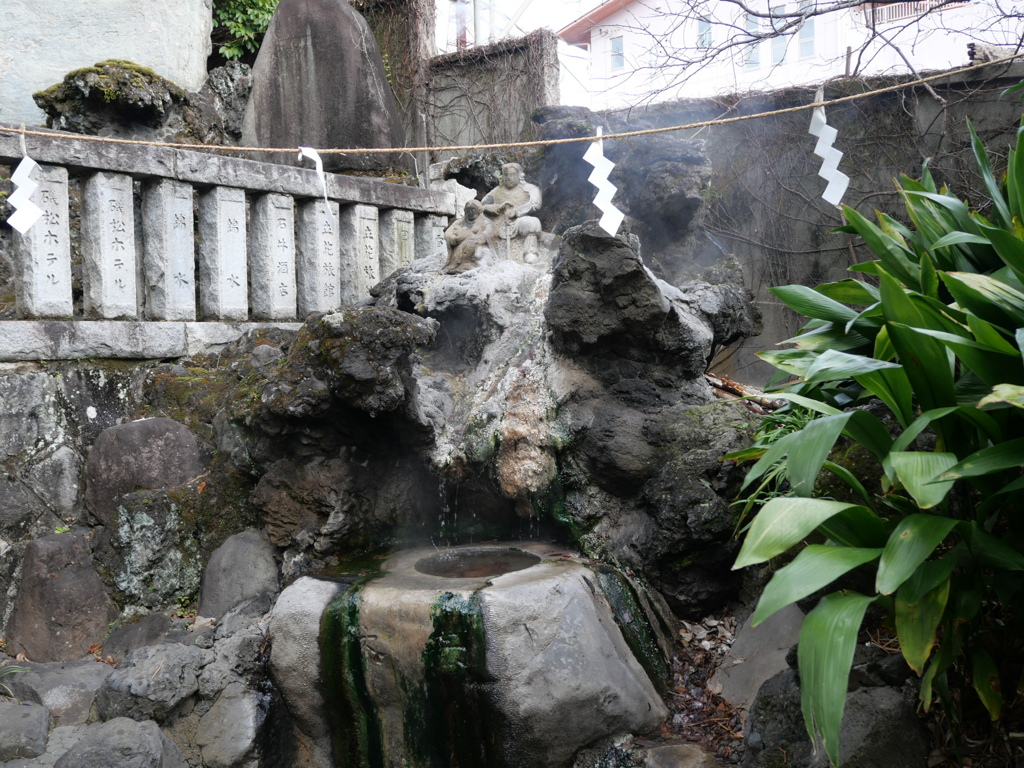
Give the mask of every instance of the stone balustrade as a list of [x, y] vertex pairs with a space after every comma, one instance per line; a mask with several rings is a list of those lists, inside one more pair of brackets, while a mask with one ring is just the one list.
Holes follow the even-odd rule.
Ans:
[[[327, 200], [314, 170], [167, 147], [99, 143], [56, 134], [52, 137], [27, 136], [27, 153], [41, 165], [32, 177], [40, 186], [32, 198], [44, 214], [24, 236], [14, 231], [16, 320], [0, 321], [0, 360], [63, 359], [79, 357], [173, 357], [236, 337], [254, 324], [295, 324], [313, 313], [333, 311], [367, 297], [370, 286], [416, 258], [444, 252], [443, 232], [456, 207], [453, 195], [370, 179], [327, 174]], [[22, 158], [19, 136], [0, 131], [0, 163], [14, 165]], [[72, 242], [80, 242], [80, 273], [73, 259]], [[80, 192], [81, 206], [70, 204], [72, 190]]]

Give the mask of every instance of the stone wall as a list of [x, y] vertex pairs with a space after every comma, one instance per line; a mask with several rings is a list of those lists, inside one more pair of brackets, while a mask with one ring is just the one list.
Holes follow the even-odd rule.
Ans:
[[206, 80], [206, 63], [211, 48], [212, 0], [93, 0], [85, 5], [58, 0], [4, 0], [0, 14], [0, 121], [32, 126], [44, 123], [44, 114], [33, 102], [31, 94], [59, 82], [67, 72], [108, 59], [129, 60], [150, 68], [187, 90], [198, 91]]
[[[429, 63], [428, 93], [424, 111], [428, 128], [428, 146], [458, 146], [488, 143], [512, 142], [532, 138], [531, 115], [537, 108], [559, 103], [559, 68], [555, 35], [547, 30], [539, 30], [523, 38], [501, 41], [434, 58]], [[461, 153], [438, 153], [431, 161], [446, 160]]]
[[[693, 262], [679, 264], [667, 278], [675, 282], [727, 252], [734, 253], [743, 270], [745, 284], [754, 291], [766, 325], [762, 336], [738, 343], [716, 362], [714, 369], [748, 383], [764, 383], [775, 370], [756, 358], [756, 353], [794, 335], [804, 322], [771, 295], [769, 287], [796, 283], [810, 285], [846, 278], [849, 265], [872, 258], [867, 250], [855, 247], [849, 236], [830, 232], [843, 224], [840, 212], [820, 198], [826, 182], [816, 175], [822, 161], [812, 153], [816, 139], [807, 133], [810, 111], [681, 132], [704, 140], [713, 169], [712, 181], [701, 194], [710, 203], [705, 229], [713, 238]], [[1003, 65], [945, 79], [931, 84], [945, 105], [923, 87], [883, 94], [828, 109], [828, 123], [838, 129], [837, 149], [845, 153], [839, 168], [852, 179], [843, 202], [873, 220], [875, 208], [904, 219], [893, 180], [903, 173], [918, 179], [926, 157], [936, 180], [983, 209], [986, 197], [976, 173], [967, 125], [969, 119], [987, 146], [999, 174], [1023, 113], [1020, 99], [1000, 97], [1000, 92], [1024, 78], [1024, 65]], [[683, 124], [804, 105], [814, 97], [813, 89], [792, 89], [770, 93], [677, 102], [605, 115], [614, 131]], [[893, 78], [834, 82], [826, 90], [829, 99], [894, 84]]]

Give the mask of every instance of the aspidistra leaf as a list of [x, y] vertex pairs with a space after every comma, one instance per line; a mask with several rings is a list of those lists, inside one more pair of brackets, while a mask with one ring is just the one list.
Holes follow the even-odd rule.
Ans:
[[933, 553], [938, 545], [946, 538], [956, 525], [958, 520], [922, 513], [910, 515], [900, 522], [896, 529], [890, 536], [880, 560], [876, 580], [876, 589], [879, 593], [887, 595], [892, 593], [911, 576], [916, 569]]
[[755, 517], [745, 538], [733, 569], [749, 566], [764, 562], [783, 553], [804, 539], [821, 524], [842, 511], [859, 505], [816, 498], [779, 497], [769, 500]]

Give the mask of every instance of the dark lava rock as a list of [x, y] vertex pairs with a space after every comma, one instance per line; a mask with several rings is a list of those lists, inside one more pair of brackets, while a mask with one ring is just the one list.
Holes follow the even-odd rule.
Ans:
[[164, 614], [156, 613], [145, 617], [136, 623], [120, 628], [111, 633], [102, 643], [102, 655], [111, 657], [118, 662], [122, 661], [128, 653], [138, 648], [160, 644], [164, 642], [172, 625], [170, 618]]
[[7, 630], [8, 648], [15, 653], [23, 652], [35, 661], [52, 661], [75, 660], [87, 655], [90, 646], [100, 641], [108, 631], [109, 624], [117, 615], [117, 609], [104, 590], [102, 582], [92, 567], [92, 557], [86, 536], [72, 534], [54, 534], [30, 542], [26, 548], [20, 587]]
[[212, 554], [204, 570], [200, 595], [199, 612], [201, 616], [219, 619], [236, 605], [243, 601], [265, 592], [275, 594], [279, 591], [278, 576], [278, 565], [275, 558], [276, 550], [265, 534], [251, 529], [230, 537]]
[[41, 755], [45, 750], [50, 718], [48, 710], [42, 706], [9, 702], [0, 702], [0, 762], [22, 758], [32, 758]]
[[107, 678], [97, 696], [96, 705], [100, 717], [105, 720], [121, 717], [129, 717], [135, 720], [155, 719], [160, 722], [171, 722], [186, 710], [199, 688], [198, 679], [204, 659], [203, 653], [200, 649], [179, 644], [162, 644], [136, 649], [127, 655], [122, 665]]
[[163, 734], [157, 724], [151, 721], [139, 722], [123, 717], [118, 717], [106, 722], [92, 725], [81, 739], [55, 763], [55, 768], [137, 768], [188, 768], [188, 763], [173, 742]]
[[[405, 141], [401, 121], [374, 36], [364, 18], [345, 0], [282, 0], [273, 16], [253, 68], [253, 88], [243, 124], [243, 143], [259, 147], [305, 146], [350, 148], [399, 147]], [[324, 164], [327, 171], [354, 170], [382, 171], [406, 165], [409, 161], [396, 154], [331, 155], [324, 155]], [[278, 154], [268, 159], [297, 164], [293, 154], [283, 158]]]
[[4, 676], [3, 684], [14, 697], [26, 702], [42, 705], [48, 709], [54, 726], [80, 725], [87, 721], [90, 709], [98, 690], [113, 671], [110, 665], [90, 659], [66, 663], [55, 662], [49, 663], [20, 662], [15, 665], [23, 671]]

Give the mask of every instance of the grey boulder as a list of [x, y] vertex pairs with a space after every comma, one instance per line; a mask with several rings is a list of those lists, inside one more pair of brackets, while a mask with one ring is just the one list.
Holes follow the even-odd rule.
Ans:
[[90, 708], [100, 688], [113, 671], [111, 666], [89, 659], [68, 663], [35, 663], [25, 662], [16, 664], [24, 671], [4, 676], [3, 683], [13, 696], [19, 699], [46, 707], [49, 711], [55, 726], [71, 726], [86, 723]]
[[120, 717], [128, 717], [139, 720], [154, 719], [160, 722], [172, 721], [186, 708], [192, 697], [198, 690], [198, 676], [207, 656], [200, 649], [178, 644], [163, 644], [138, 649], [128, 654], [122, 666], [109, 676], [98, 694], [96, 703], [99, 715], [105, 720]]
[[275, 558], [276, 550], [265, 535], [258, 531], [250, 529], [229, 537], [211, 556], [203, 574], [200, 596], [199, 614], [206, 617], [219, 619], [239, 603], [264, 593], [278, 594], [278, 565]]
[[40, 756], [45, 750], [50, 718], [48, 710], [44, 707], [33, 704], [23, 704], [0, 702], [0, 762], [23, 758], [30, 758]]
[[157, 724], [151, 721], [139, 722], [123, 717], [118, 717], [103, 723], [90, 726], [84, 736], [56, 762], [54, 768], [188, 768], [188, 763], [173, 742], [163, 734]]

